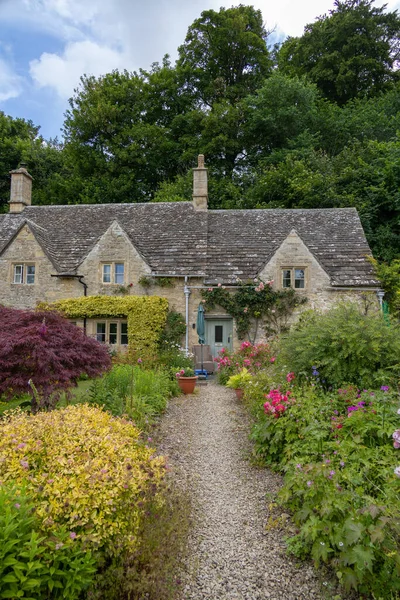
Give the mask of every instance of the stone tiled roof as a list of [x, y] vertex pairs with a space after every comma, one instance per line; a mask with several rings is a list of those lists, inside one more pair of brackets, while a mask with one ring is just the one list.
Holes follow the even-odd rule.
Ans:
[[332, 286], [367, 286], [379, 284], [374, 275], [373, 269], [365, 255], [371, 255], [356, 209], [350, 208], [344, 209], [294, 209], [226, 210], [209, 212], [208, 250], [208, 277], [210, 281], [234, 281], [237, 276], [242, 279], [256, 277], [286, 238], [293, 228], [331, 278]]
[[168, 275], [204, 276], [207, 281], [234, 282], [237, 277], [244, 279], [256, 277], [293, 228], [329, 275], [334, 286], [365, 286], [378, 284], [370, 264], [365, 257], [371, 254], [356, 209], [230, 210], [195, 212], [191, 202], [175, 203], [161, 203], [49, 206], [29, 206], [20, 214], [0, 215], [0, 254], [24, 223], [28, 223], [58, 273], [76, 273], [80, 264], [113, 222], [117, 221], [154, 273]]

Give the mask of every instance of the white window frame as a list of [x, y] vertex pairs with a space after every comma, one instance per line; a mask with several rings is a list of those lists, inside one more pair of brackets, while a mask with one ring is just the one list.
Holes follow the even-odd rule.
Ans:
[[[280, 268], [280, 284], [282, 289], [293, 289], [296, 291], [303, 291], [307, 289], [308, 283], [308, 278], [307, 267], [303, 266], [286, 266]], [[290, 286], [284, 285], [284, 281], [288, 279], [284, 276], [286, 271], [290, 273]], [[303, 271], [304, 277], [302, 278], [296, 277], [296, 271]], [[296, 287], [296, 281], [304, 281], [304, 287]]]
[[[125, 262], [115, 262], [106, 262], [102, 263], [101, 268], [101, 281], [103, 285], [125, 285]], [[109, 271], [107, 274], [105, 271], [105, 267], [109, 267]], [[118, 267], [122, 267], [122, 273]], [[110, 279], [109, 281], [105, 281], [105, 278]], [[121, 277], [122, 274], [122, 280], [119, 280]]]
[[[22, 263], [13, 263], [13, 269], [12, 282], [17, 285], [34, 285], [36, 280], [36, 267], [34, 263], [26, 263], [20, 262]], [[17, 271], [18, 267], [20, 270], [17, 278]], [[28, 271], [33, 269], [33, 273]]]

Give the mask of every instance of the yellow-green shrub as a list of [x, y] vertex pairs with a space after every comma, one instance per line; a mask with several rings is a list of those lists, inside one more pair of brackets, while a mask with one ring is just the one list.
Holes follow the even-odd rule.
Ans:
[[0, 480], [24, 484], [29, 495], [35, 502], [37, 514], [45, 530], [60, 524], [67, 526], [71, 533], [90, 545], [105, 547], [111, 552], [134, 548], [142, 511], [140, 507], [148, 493], [157, 493], [157, 483], [163, 478], [165, 460], [161, 457], [152, 458], [152, 450], [138, 443], [139, 431], [131, 422], [112, 416], [98, 408], [85, 405], [77, 405], [46, 413], [31, 415], [18, 411], [8, 414], [0, 424]]
[[56, 310], [61, 312], [68, 318], [74, 319], [93, 318], [121, 318], [126, 317], [128, 322], [128, 344], [130, 350], [142, 356], [151, 356], [156, 353], [157, 343], [166, 321], [168, 306], [168, 302], [166, 298], [155, 296], [128, 296], [124, 297], [102, 296], [87, 296], [57, 301], [51, 304], [40, 303], [38, 308]]

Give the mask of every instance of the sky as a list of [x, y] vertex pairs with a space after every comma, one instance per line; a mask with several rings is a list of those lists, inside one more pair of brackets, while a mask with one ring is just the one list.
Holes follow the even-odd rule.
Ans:
[[[61, 130], [69, 99], [73, 94], [83, 74], [99, 76], [115, 69], [133, 71], [140, 68], [147, 69], [156, 61], [161, 62], [164, 55], [168, 53], [173, 61], [177, 58], [177, 47], [183, 43], [189, 26], [204, 10], [248, 4], [245, 0], [224, 3], [220, 0], [0, 0], [0, 110], [9, 115], [23, 118], [41, 126], [40, 132], [45, 139], [62, 137]], [[301, 36], [305, 25], [333, 8], [333, 0], [254, 0], [251, 4], [262, 11], [265, 26], [268, 31], [274, 30], [274, 39], [282, 40], [288, 36]], [[388, 10], [400, 10], [400, 0], [387, 0]], [[376, 0], [375, 6], [382, 6], [385, 2]]]

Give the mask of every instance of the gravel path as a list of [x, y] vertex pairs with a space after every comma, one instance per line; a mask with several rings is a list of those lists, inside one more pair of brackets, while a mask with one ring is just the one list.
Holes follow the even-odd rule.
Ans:
[[274, 600], [304, 600], [332, 598], [334, 594], [323, 588], [312, 567], [305, 565], [296, 566], [296, 562], [286, 555], [283, 540], [284, 533], [282, 523], [289, 515], [281, 515], [277, 526], [266, 528], [269, 518], [276, 519], [276, 510], [272, 515], [268, 507], [280, 486], [280, 477], [267, 470], [254, 467], [247, 460], [250, 448], [248, 440], [249, 422], [246, 412], [232, 390], [210, 383], [199, 387], [199, 394], [181, 397], [172, 401], [161, 425], [161, 452], [167, 455], [172, 475], [177, 483], [189, 490], [193, 500], [194, 522], [190, 535], [188, 556], [182, 568], [182, 600], [216, 599], [237, 600], [269, 599]]

